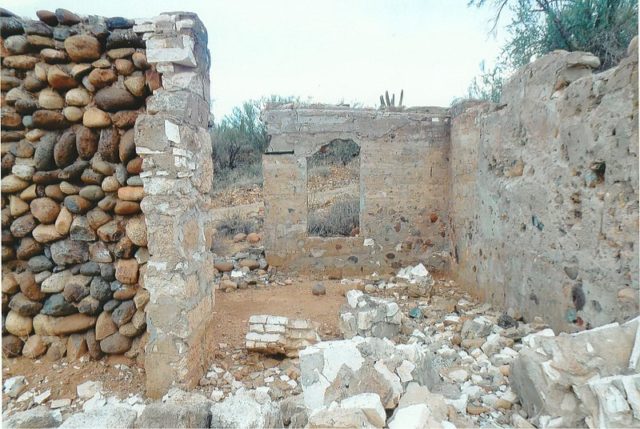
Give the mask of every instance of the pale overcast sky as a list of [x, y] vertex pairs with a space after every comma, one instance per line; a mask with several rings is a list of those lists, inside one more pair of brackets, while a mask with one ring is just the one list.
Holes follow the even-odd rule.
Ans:
[[127, 0], [4, 0], [3, 6], [17, 14], [35, 19], [35, 10], [62, 7], [83, 15], [122, 16], [130, 18], [151, 17], [165, 11], [183, 10], [196, 12], [207, 27], [212, 58], [211, 85], [214, 115], [219, 119], [245, 100], [273, 94], [298, 96], [326, 103], [359, 102], [366, 106], [378, 106], [379, 95], [386, 89], [397, 93], [404, 88], [406, 106], [433, 105], [448, 106], [454, 97], [463, 95], [483, 59], [491, 61], [497, 56], [505, 31], [498, 31], [497, 39], [488, 35], [490, 9], [467, 8], [467, 0], [206, 0], [155, 0], [149, 1]]

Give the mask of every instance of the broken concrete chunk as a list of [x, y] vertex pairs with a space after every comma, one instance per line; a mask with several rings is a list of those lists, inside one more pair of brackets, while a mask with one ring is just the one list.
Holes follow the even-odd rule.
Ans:
[[366, 416], [369, 422], [372, 425], [381, 429], [385, 424], [386, 420], [386, 413], [384, 408], [382, 405], [379, 395], [374, 393], [363, 393], [345, 399], [340, 402], [340, 408], [347, 409], [357, 409], [362, 411]]
[[25, 411], [15, 413], [11, 417], [7, 418], [3, 417], [3, 421], [2, 426], [8, 428], [47, 428], [58, 427], [62, 421], [62, 416], [59, 410], [53, 411], [49, 410], [47, 406], [38, 406], [38, 407]]
[[632, 378], [626, 381], [631, 393], [627, 391], [622, 379], [616, 378], [629, 371], [629, 363], [640, 321], [639, 317], [622, 325], [615, 323], [598, 328], [573, 334], [562, 334], [558, 336], [548, 336], [544, 334], [533, 335], [523, 338], [524, 346], [511, 368], [511, 382], [513, 389], [518, 395], [524, 408], [534, 422], [544, 423], [548, 420], [558, 425], [575, 427], [587, 424], [589, 419], [596, 426], [608, 425], [623, 426], [630, 422], [638, 423], [638, 413], [632, 414], [630, 406], [619, 398], [637, 398], [637, 378]]
[[335, 406], [334, 408], [323, 408], [313, 411], [309, 417], [307, 428], [314, 429], [337, 428], [352, 428], [373, 429], [377, 427], [370, 423], [364, 411], [352, 408], [346, 409]]
[[234, 395], [222, 401], [211, 406], [211, 428], [235, 428], [240, 429], [265, 428], [277, 428], [282, 427], [282, 420], [279, 405], [273, 402], [266, 391], [260, 389], [252, 391], [248, 391], [240, 390]]
[[137, 415], [136, 411], [132, 408], [121, 405], [106, 405], [85, 412], [71, 415], [60, 427], [61, 428], [123, 428], [133, 428]]
[[[421, 385], [433, 386], [440, 380], [431, 362], [431, 355], [416, 344], [406, 345], [396, 345], [386, 339], [355, 337], [349, 340], [322, 342], [306, 348], [300, 352], [301, 381], [306, 407], [313, 409], [326, 407], [333, 401], [341, 401], [349, 397], [364, 393], [376, 393], [386, 409], [392, 409], [397, 405], [408, 382], [403, 382], [397, 372], [405, 360], [416, 366], [410, 373], [411, 378]], [[401, 372], [405, 380], [408, 379], [406, 363]]]

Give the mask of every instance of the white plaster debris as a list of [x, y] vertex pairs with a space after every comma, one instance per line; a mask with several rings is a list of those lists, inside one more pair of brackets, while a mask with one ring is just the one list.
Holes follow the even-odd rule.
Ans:
[[397, 278], [403, 279], [409, 281], [409, 283], [414, 284], [420, 282], [426, 281], [430, 283], [433, 281], [429, 272], [423, 264], [420, 263], [414, 266], [408, 266], [400, 269], [396, 275]]
[[39, 394], [34, 396], [34, 402], [37, 404], [41, 404], [47, 401], [51, 396], [51, 390], [49, 389]]
[[51, 409], [55, 409], [69, 407], [72, 403], [71, 399], [67, 398], [63, 398], [65, 399], [58, 399], [50, 401], [49, 405]]
[[3, 384], [3, 391], [10, 397], [15, 398], [19, 396], [23, 392], [27, 385], [25, 376], [15, 376], [5, 380]]
[[77, 394], [80, 399], [88, 399], [94, 397], [96, 394], [101, 392], [102, 388], [102, 383], [94, 381], [87, 381], [78, 385], [76, 388]]

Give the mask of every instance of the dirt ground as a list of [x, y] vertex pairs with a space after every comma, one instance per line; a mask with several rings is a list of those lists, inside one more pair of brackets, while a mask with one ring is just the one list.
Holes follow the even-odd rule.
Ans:
[[340, 334], [337, 326], [338, 318], [338, 311], [341, 305], [345, 303], [344, 293], [353, 287], [341, 285], [339, 281], [323, 281], [327, 292], [325, 296], [313, 296], [310, 289], [317, 281], [295, 279], [291, 285], [280, 286], [276, 285], [258, 289], [238, 290], [230, 293], [218, 292], [216, 298], [214, 316], [214, 323], [219, 334], [217, 342], [225, 344], [231, 348], [243, 347], [249, 316], [256, 314], [266, 314], [311, 320], [320, 324], [319, 332], [323, 340], [337, 338]]
[[[235, 359], [255, 361], [244, 350], [244, 338], [249, 317], [254, 314], [267, 314], [309, 319], [319, 324], [319, 333], [323, 339], [337, 338], [339, 334], [337, 324], [339, 307], [345, 302], [344, 292], [351, 288], [336, 281], [324, 281], [328, 293], [323, 296], [315, 296], [310, 292], [314, 281], [294, 279], [290, 285], [275, 285], [257, 289], [238, 290], [228, 293], [217, 291], [214, 318], [217, 335], [215, 357], [212, 364], [230, 367]], [[136, 365], [135, 361], [121, 356], [108, 356], [98, 361], [91, 361], [85, 356], [81, 361], [69, 362], [64, 358], [55, 362], [49, 362], [43, 359], [34, 360], [23, 357], [15, 358], [5, 358], [2, 363], [4, 379], [17, 375], [26, 376], [29, 384], [27, 390], [34, 389], [38, 394], [50, 389], [51, 400], [68, 398], [72, 399], [76, 398], [76, 386], [86, 381], [101, 381], [108, 394], [122, 399], [135, 394], [144, 396], [145, 382], [144, 369]], [[262, 358], [264, 362], [259, 366], [274, 366], [280, 362]], [[3, 408], [7, 406], [8, 397], [3, 394]]]
[[[135, 361], [122, 356], [107, 356], [98, 361], [90, 361], [86, 355], [81, 361], [68, 362], [66, 357], [53, 363], [42, 359], [33, 360], [25, 357], [11, 358], [4, 358], [2, 363], [3, 369], [3, 380], [19, 374], [25, 376], [28, 382], [27, 390], [34, 389], [38, 394], [50, 390], [51, 394], [50, 399], [76, 399], [76, 386], [90, 380], [101, 382], [110, 395], [120, 398], [125, 398], [132, 394], [144, 394], [145, 378], [144, 370], [136, 365]], [[8, 397], [3, 393], [3, 408], [6, 408]]]

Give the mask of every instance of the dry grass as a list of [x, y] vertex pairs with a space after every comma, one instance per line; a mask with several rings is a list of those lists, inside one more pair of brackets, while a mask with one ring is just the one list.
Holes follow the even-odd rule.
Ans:
[[356, 197], [352, 199], [347, 199], [339, 200], [326, 209], [314, 211], [309, 213], [308, 226], [308, 231], [310, 235], [323, 237], [340, 236], [350, 236], [355, 228], [359, 226], [359, 201]]
[[229, 237], [239, 233], [248, 234], [255, 231], [256, 226], [254, 220], [246, 218], [240, 215], [240, 213], [234, 212], [228, 215], [223, 219], [217, 222], [216, 226], [219, 236], [225, 237]]

